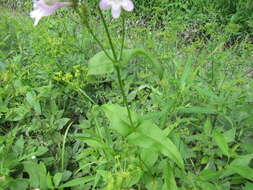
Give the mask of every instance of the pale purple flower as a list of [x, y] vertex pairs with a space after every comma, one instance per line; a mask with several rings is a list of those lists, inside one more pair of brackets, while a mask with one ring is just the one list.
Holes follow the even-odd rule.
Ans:
[[33, 2], [34, 10], [30, 12], [30, 16], [35, 19], [34, 26], [36, 26], [41, 18], [45, 16], [48, 16], [52, 14], [58, 9], [62, 7], [71, 5], [71, 2], [59, 2], [56, 0], [42, 0], [36, 1], [36, 0]]
[[133, 0], [101, 0], [99, 5], [101, 10], [112, 9], [112, 14], [113, 18], [119, 18], [121, 13], [121, 8], [122, 8], [127, 11], [133, 11], [134, 7], [134, 5], [132, 1]]

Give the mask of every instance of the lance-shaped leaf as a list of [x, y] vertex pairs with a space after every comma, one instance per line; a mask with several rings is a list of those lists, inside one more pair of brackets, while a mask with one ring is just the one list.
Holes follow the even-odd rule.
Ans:
[[147, 120], [145, 121], [139, 125], [135, 132], [128, 136], [128, 139], [130, 143], [137, 145], [143, 148], [152, 148], [167, 156], [179, 166], [179, 167], [184, 168], [184, 163], [181, 155], [178, 149], [175, 145], [164, 133], [160, 128], [150, 121]]

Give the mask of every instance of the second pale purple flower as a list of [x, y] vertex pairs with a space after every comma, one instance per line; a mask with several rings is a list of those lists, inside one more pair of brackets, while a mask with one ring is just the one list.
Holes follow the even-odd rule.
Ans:
[[35, 9], [34, 10], [30, 12], [30, 16], [35, 19], [34, 25], [36, 26], [41, 18], [45, 16], [48, 16], [52, 14], [58, 9], [65, 6], [70, 6], [71, 4], [71, 2], [60, 2], [57, 0], [34, 0], [34, 4], [33, 4]]
[[121, 13], [121, 10], [122, 8], [127, 11], [133, 11], [134, 7], [134, 5], [132, 1], [130, 0], [101, 0], [99, 5], [101, 10], [106, 10], [111, 8], [112, 10], [112, 14], [113, 18], [119, 18]]

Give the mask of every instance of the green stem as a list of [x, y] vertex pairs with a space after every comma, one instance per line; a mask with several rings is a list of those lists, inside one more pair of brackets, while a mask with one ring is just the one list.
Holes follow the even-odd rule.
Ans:
[[80, 11], [79, 11], [77, 7], [74, 7], [74, 9], [81, 19], [83, 24], [87, 27], [88, 31], [92, 36], [97, 43], [100, 47], [102, 50], [106, 55], [112, 62], [114, 61], [107, 51], [106, 50], [101, 42], [97, 37], [91, 28], [89, 24], [87, 19], [85, 18], [83, 18], [83, 16]]
[[111, 57], [104, 47], [100, 41], [96, 36], [93, 31], [90, 27], [90, 26], [87, 22], [86, 26], [89, 32], [92, 36], [94, 39], [98, 44], [102, 50], [111, 61], [114, 61], [112, 57], [111, 59]]
[[[131, 127], [135, 127], [134, 126], [131, 114], [129, 105], [127, 101], [127, 97], [124, 90], [124, 87], [121, 76], [120, 68], [118, 63], [119, 63], [116, 52], [114, 46], [112, 42], [112, 40], [107, 24], [103, 15], [102, 11], [99, 9], [100, 16], [101, 16], [104, 27], [112, 50], [114, 58], [114, 67], [116, 71], [117, 75], [118, 82], [123, 99], [123, 101], [127, 109], [128, 116], [130, 123]], [[124, 46], [125, 32], [125, 21], [123, 21], [123, 27], [124, 25], [123, 34], [124, 36], [122, 38], [122, 47]], [[121, 51], [121, 55], [123, 51], [123, 47]]]
[[[121, 74], [119, 64], [118, 65], [119, 62], [112, 40], [106, 21], [101, 10], [99, 8], [99, 13], [101, 17], [103, 25], [105, 29], [107, 37], [109, 41], [110, 46], [113, 54], [113, 58], [109, 55], [100, 41], [96, 36], [91, 28], [89, 24], [76, 7], [75, 9], [76, 11], [80, 17], [83, 21], [83, 24], [87, 27], [88, 31], [92, 36], [104, 52], [109, 59], [113, 62], [115, 70], [116, 70], [118, 82], [123, 99], [123, 101], [127, 109], [128, 116], [130, 123], [132, 127], [134, 126], [128, 102], [127, 103], [127, 98], [124, 90], [124, 86], [121, 78]], [[125, 20], [123, 17], [123, 28], [122, 41], [120, 55], [120, 60], [122, 57], [124, 44], [125, 38]]]
[[101, 17], [103, 25], [105, 29], [107, 37], [109, 41], [110, 46], [113, 54], [114, 60], [117, 61], [117, 55], [114, 47], [110, 33], [105, 19], [102, 12], [100, 8], [99, 9], [99, 13]]
[[125, 39], [125, 18], [123, 13], [122, 16], [122, 31], [123, 29], [122, 34], [122, 39], [120, 53], [119, 60], [123, 59], [122, 58], [124, 45]]
[[120, 89], [123, 99], [123, 101], [127, 109], [128, 116], [131, 126], [131, 127], [135, 127], [134, 126], [130, 110], [129, 104], [128, 104], [126, 95], [124, 90], [124, 86], [121, 78], [121, 74], [119, 66], [116, 65], [114, 66], [117, 74], [117, 77]]

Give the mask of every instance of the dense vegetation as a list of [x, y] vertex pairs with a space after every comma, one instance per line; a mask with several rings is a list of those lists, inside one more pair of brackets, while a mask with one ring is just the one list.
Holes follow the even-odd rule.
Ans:
[[[103, 66], [94, 69], [90, 64], [91, 58], [101, 50], [87, 30], [83, 28], [77, 15], [70, 9], [62, 9], [49, 18], [43, 18], [39, 26], [34, 27], [28, 12], [32, 9], [32, 1], [2, 0], [0, 18], [0, 190], [39, 190], [54, 189], [93, 190], [97, 189], [112, 190], [253, 190], [253, 28], [253, 0], [247, 0], [148, 0], [137, 0], [134, 14], [127, 14], [127, 35], [125, 49], [136, 48], [138, 57], [132, 58], [122, 69], [122, 76], [134, 121], [138, 124], [134, 131], [128, 131], [129, 124], [123, 98], [120, 93], [115, 72], [103, 72]], [[89, 22], [108, 49], [109, 44], [105, 37], [105, 33], [96, 10], [90, 12], [91, 16]], [[121, 23], [117, 20], [111, 20], [109, 12], [105, 12], [115, 44], [121, 46], [117, 39], [121, 31]], [[96, 8], [96, 1], [89, 0], [89, 7]]]

